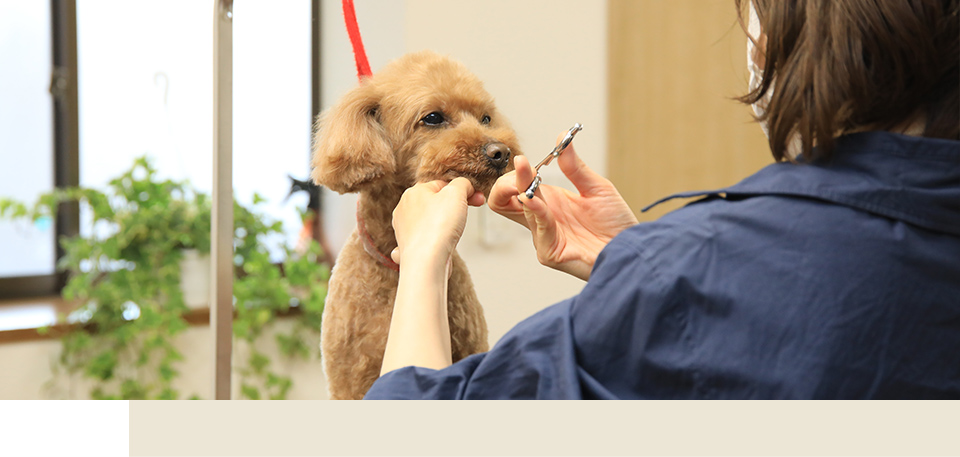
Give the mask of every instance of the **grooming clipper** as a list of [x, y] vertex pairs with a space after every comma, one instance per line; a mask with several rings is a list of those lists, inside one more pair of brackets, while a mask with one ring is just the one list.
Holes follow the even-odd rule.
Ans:
[[560, 155], [563, 151], [572, 141], [575, 135], [582, 129], [582, 125], [580, 123], [576, 123], [572, 128], [571, 127], [564, 137], [550, 153], [539, 163], [535, 166], [536, 176], [525, 192], [528, 199], [532, 199], [542, 180], [539, 171], [541, 167], [549, 164], [552, 160]]

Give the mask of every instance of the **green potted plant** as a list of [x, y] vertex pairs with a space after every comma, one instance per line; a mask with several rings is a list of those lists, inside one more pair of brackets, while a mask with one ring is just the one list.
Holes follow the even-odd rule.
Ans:
[[[67, 375], [93, 380], [90, 398], [171, 399], [183, 397], [172, 385], [178, 375], [177, 364], [183, 357], [172, 340], [189, 326], [183, 317], [189, 312], [181, 285], [184, 258], [209, 255], [211, 200], [185, 183], [159, 179], [148, 158], [138, 158], [131, 169], [109, 182], [105, 191], [86, 188], [59, 189], [41, 196], [33, 206], [0, 198], [0, 219], [37, 219], [54, 216], [59, 203], [76, 200], [90, 209], [91, 218], [86, 235], [61, 238], [64, 255], [58, 261], [58, 268], [70, 274], [62, 293], [64, 299], [78, 303], [78, 308], [65, 319], [76, 325], [60, 337], [63, 343], [58, 365]], [[321, 252], [315, 243], [300, 255], [286, 248], [286, 259], [282, 265], [272, 264], [264, 237], [282, 231], [282, 226], [235, 202], [235, 303], [234, 336], [250, 347], [248, 360], [237, 366], [245, 398], [285, 398], [293, 380], [272, 370], [270, 360], [258, 347], [266, 330], [279, 315], [294, 313], [295, 323], [290, 333], [277, 333], [275, 340], [284, 356], [303, 357], [319, 352], [309, 341], [318, 339], [329, 268], [317, 261]], [[254, 207], [264, 202], [255, 194]]]

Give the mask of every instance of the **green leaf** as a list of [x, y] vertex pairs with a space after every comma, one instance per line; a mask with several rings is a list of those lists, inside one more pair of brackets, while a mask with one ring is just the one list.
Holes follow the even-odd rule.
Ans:
[[[210, 251], [211, 203], [209, 196], [196, 191], [188, 183], [160, 179], [150, 159], [142, 155], [124, 172], [112, 178], [104, 188], [58, 188], [27, 204], [0, 197], [0, 219], [36, 219], [55, 216], [61, 204], [84, 207], [94, 218], [85, 231], [94, 235], [61, 237], [57, 240], [64, 253], [57, 261], [57, 267], [69, 275], [61, 296], [84, 303], [82, 313], [89, 318], [86, 326], [64, 334], [59, 362], [69, 372], [83, 375], [96, 383], [91, 398], [177, 398], [179, 394], [170, 386], [179, 375], [176, 363], [184, 357], [173, 347], [171, 339], [188, 327], [182, 316], [186, 309], [180, 287], [180, 249], [193, 248], [205, 253]], [[290, 335], [277, 334], [276, 342], [285, 357], [308, 356], [313, 346], [304, 331], [318, 336], [330, 267], [316, 263], [322, 250], [314, 241], [303, 256], [288, 249], [283, 271], [272, 263], [265, 236], [282, 232], [282, 224], [252, 210], [267, 200], [255, 193], [252, 205], [244, 206], [234, 201], [235, 252], [239, 274], [234, 284], [238, 315], [234, 322], [234, 336], [253, 343], [296, 296], [302, 311]], [[269, 371], [271, 360], [254, 346], [246, 367], [236, 368], [244, 373], [255, 373], [256, 379], [265, 379], [266, 388], [255, 387], [256, 382], [241, 385], [246, 398], [285, 398], [294, 381]], [[141, 313], [135, 320], [126, 320], [123, 314], [126, 302], [136, 303]], [[38, 331], [49, 334], [49, 326]]]
[[168, 388], [163, 389], [157, 398], [161, 400], [175, 400], [178, 398], [178, 394], [176, 390], [168, 387]]
[[139, 400], [146, 399], [147, 394], [144, 386], [134, 380], [128, 379], [122, 382], [121, 387], [121, 398], [127, 400]]
[[265, 368], [270, 364], [270, 360], [267, 356], [262, 353], [256, 351], [252, 351], [248, 362], [250, 366], [254, 372], [259, 374], [264, 372]]
[[171, 321], [169, 325], [169, 331], [171, 336], [179, 333], [185, 330], [189, 327], [185, 320], [181, 319], [182, 318], [178, 318]]
[[94, 378], [106, 381], [112, 378], [117, 364], [117, 357], [115, 352], [111, 351], [107, 351], [101, 353], [91, 360], [87, 368], [87, 374]]
[[158, 368], [159, 375], [164, 382], [171, 382], [178, 373], [178, 372], [171, 367], [168, 363], [161, 363]]
[[260, 394], [259, 389], [251, 385], [247, 384], [241, 384], [241, 391], [242, 395], [248, 399], [255, 400], [260, 400]]
[[250, 337], [250, 322], [243, 320], [235, 320], [233, 327], [234, 334], [237, 338], [245, 340]]
[[262, 309], [257, 310], [256, 317], [256, 324], [263, 325], [270, 321], [273, 315], [269, 309]]

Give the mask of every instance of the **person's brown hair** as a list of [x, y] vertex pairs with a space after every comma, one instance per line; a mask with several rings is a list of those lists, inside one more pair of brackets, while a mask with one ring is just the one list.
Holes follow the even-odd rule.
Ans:
[[[749, 104], [762, 100], [774, 83], [774, 89], [765, 113], [757, 119], [768, 122], [770, 147], [776, 161], [793, 160], [787, 153], [787, 146], [796, 134], [802, 139], [802, 155], [811, 161], [832, 156], [835, 136], [848, 132], [902, 128], [913, 122], [925, 123], [922, 136], [960, 140], [960, 0], [753, 0], [762, 30], [767, 37], [762, 85], [737, 100]], [[749, 0], [735, 0], [741, 26], [746, 30]]]

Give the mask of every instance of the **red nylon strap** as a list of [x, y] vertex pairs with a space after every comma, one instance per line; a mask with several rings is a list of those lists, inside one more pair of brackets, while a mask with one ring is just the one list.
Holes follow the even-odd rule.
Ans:
[[355, 12], [353, 0], [343, 0], [342, 5], [347, 30], [354, 54], [358, 75], [358, 79], [362, 81], [366, 77], [370, 77], [372, 73], [364, 48]]
[[395, 271], [400, 272], [400, 265], [393, 261], [392, 258], [380, 252], [375, 245], [373, 239], [366, 230], [363, 220], [360, 215], [359, 201], [358, 200], [357, 209], [357, 217], [358, 229], [365, 251], [375, 260], [382, 265]]

